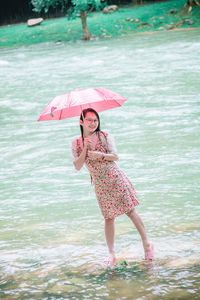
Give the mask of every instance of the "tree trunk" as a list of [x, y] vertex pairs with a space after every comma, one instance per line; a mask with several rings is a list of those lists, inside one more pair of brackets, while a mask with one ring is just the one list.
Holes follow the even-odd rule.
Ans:
[[196, 5], [200, 6], [200, 2], [197, 0], [188, 0], [187, 3], [190, 7], [192, 7]]
[[80, 14], [82, 24], [83, 34], [82, 39], [85, 40], [90, 40], [90, 39], [92, 36], [89, 31], [87, 26], [87, 22], [86, 17], [87, 19], [87, 13], [86, 11], [82, 11]]

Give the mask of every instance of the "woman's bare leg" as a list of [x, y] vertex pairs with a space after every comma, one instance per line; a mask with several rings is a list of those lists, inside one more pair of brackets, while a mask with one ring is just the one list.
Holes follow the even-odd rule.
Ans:
[[109, 265], [114, 266], [115, 261], [116, 257], [115, 258], [114, 242], [115, 230], [115, 226], [114, 222], [115, 220], [114, 218], [112, 219], [105, 219], [105, 232], [106, 242], [108, 247], [109, 255], [109, 260], [108, 264], [111, 264]]
[[127, 215], [131, 220], [135, 226], [139, 233], [141, 237], [143, 245], [144, 251], [145, 252], [147, 252], [151, 250], [150, 248], [151, 246], [148, 240], [145, 227], [143, 222], [141, 218], [136, 212], [135, 208], [132, 209]]

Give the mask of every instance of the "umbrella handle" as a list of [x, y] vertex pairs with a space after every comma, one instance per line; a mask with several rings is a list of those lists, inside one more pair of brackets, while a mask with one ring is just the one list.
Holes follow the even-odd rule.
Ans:
[[84, 116], [82, 111], [82, 116], [84, 125], [85, 133], [86, 133], [86, 137], [88, 137], [88, 134], [86, 126]]

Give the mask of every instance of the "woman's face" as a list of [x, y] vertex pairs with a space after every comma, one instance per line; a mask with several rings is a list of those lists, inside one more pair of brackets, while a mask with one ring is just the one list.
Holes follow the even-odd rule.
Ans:
[[[88, 135], [89, 135], [93, 134], [96, 129], [97, 129], [98, 125], [98, 119], [95, 113], [89, 112], [87, 112], [85, 118], [85, 123]], [[83, 127], [84, 129], [83, 121], [80, 121], [80, 123]]]

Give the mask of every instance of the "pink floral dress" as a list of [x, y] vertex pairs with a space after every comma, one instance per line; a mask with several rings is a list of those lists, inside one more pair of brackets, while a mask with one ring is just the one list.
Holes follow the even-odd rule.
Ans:
[[[132, 184], [125, 174], [118, 166], [115, 162], [100, 159], [92, 160], [86, 156], [85, 164], [88, 169], [94, 184], [96, 196], [102, 213], [105, 219], [111, 219], [131, 211], [133, 207], [138, 205], [140, 201], [138, 197]], [[116, 153], [114, 142], [110, 134], [100, 131], [101, 132], [96, 132], [90, 137], [92, 142], [91, 145], [91, 150], [106, 153]], [[72, 153], [74, 161], [79, 157], [83, 149], [82, 137], [73, 140], [72, 145]]]

